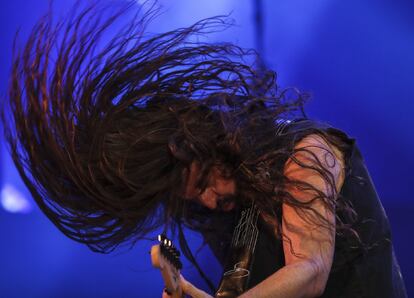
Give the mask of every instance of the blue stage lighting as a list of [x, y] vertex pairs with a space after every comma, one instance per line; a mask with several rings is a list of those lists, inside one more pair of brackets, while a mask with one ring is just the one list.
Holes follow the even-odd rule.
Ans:
[[14, 213], [28, 213], [32, 210], [32, 206], [26, 197], [17, 189], [13, 185], [9, 184], [5, 184], [1, 190], [1, 204], [4, 209], [9, 212]]

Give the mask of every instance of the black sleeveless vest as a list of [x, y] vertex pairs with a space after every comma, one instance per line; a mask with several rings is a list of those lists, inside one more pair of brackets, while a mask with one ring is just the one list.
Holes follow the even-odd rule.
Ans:
[[[322, 131], [341, 140], [343, 144], [343, 151], [345, 159], [346, 175], [340, 194], [345, 199], [350, 201], [358, 216], [353, 228], [358, 234], [361, 241], [357, 241], [354, 237], [336, 236], [334, 259], [329, 278], [324, 293], [321, 297], [391, 298], [403, 298], [407, 297], [401, 272], [393, 250], [389, 223], [363, 159], [354, 139], [348, 137], [345, 133], [326, 124], [305, 119], [277, 122], [276, 128], [277, 136], [283, 138], [285, 134], [293, 135], [297, 141], [308, 135]], [[285, 265], [282, 243], [264, 227], [264, 223], [259, 221], [258, 227], [259, 231], [249, 284], [249, 288], [254, 286]], [[223, 241], [208, 241], [211, 248], [221, 263], [225, 263], [223, 251]]]

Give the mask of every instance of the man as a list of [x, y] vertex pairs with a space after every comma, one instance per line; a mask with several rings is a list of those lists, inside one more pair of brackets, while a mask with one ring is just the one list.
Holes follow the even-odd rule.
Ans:
[[[144, 38], [143, 29], [154, 12], [150, 11], [141, 18], [136, 18], [104, 47], [98, 47], [98, 41], [109, 26], [123, 15], [125, 8], [106, 16], [107, 10], [96, 10], [92, 7], [67, 19], [65, 26], [54, 26], [49, 17], [42, 19], [34, 28], [23, 50], [14, 57], [9, 94], [10, 114], [3, 114], [7, 137], [16, 167], [40, 208], [65, 235], [89, 246], [93, 251], [107, 252], [124, 243], [134, 243], [158, 227], [178, 231], [184, 253], [196, 264], [183, 238], [182, 225], [200, 231], [223, 264], [240, 210], [254, 207], [258, 215], [257, 228], [260, 232], [254, 244], [249, 283], [240, 297], [405, 297], [405, 291], [390, 239], [389, 225], [354, 141], [340, 131], [323, 124], [305, 119], [303, 111], [304, 95], [277, 90], [273, 72], [257, 72], [242, 61], [249, 53], [232, 44], [191, 43], [190, 36], [210, 32], [226, 21], [220, 18], [203, 20], [190, 27]], [[183, 279], [183, 290], [196, 298], [207, 296]], [[298, 118], [290, 122], [282, 119]]]

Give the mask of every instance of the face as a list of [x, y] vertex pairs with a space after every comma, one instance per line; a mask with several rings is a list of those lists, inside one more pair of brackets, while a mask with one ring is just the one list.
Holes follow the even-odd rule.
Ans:
[[213, 167], [208, 177], [207, 187], [201, 191], [197, 186], [197, 178], [200, 172], [200, 166], [197, 162], [193, 162], [190, 167], [190, 170], [187, 182], [185, 186], [184, 195], [184, 199], [192, 200], [212, 210], [219, 208], [223, 211], [229, 211], [234, 208], [235, 204], [234, 200], [234, 196], [236, 192], [236, 184], [234, 179], [223, 177], [217, 167]]

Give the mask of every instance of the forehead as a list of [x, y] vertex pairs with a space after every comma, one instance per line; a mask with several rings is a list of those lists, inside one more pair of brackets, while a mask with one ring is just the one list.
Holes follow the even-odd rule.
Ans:
[[[196, 198], [204, 189], [206, 187], [211, 183], [222, 177], [222, 170], [218, 165], [213, 165], [207, 169], [202, 169], [202, 165], [197, 161], [193, 161], [189, 167], [183, 171], [183, 178], [184, 184], [182, 187], [183, 191], [182, 196], [189, 199]], [[203, 171], [207, 171], [206, 173], [202, 173]]]

